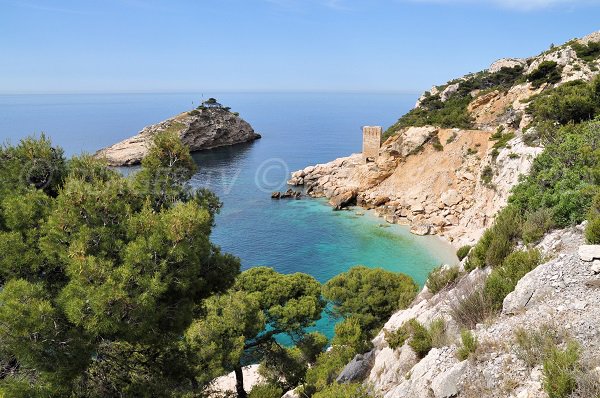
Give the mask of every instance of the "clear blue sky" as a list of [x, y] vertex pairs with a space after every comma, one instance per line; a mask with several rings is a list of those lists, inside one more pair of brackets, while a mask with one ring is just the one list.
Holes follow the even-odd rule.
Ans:
[[472, 71], [481, 70], [498, 58], [531, 56], [545, 50], [552, 43], [558, 44], [600, 29], [600, 0], [172, 0], [0, 0], [0, 92], [89, 92], [250, 90], [365, 91], [419, 91]]

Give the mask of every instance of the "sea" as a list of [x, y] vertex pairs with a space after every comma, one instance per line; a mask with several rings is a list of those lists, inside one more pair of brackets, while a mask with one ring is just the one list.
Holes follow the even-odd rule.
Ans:
[[[421, 237], [410, 234], [408, 227], [388, 224], [371, 212], [355, 209], [334, 212], [322, 199], [271, 200], [271, 191], [287, 189], [286, 182], [291, 172], [361, 151], [363, 125], [389, 126], [414, 105], [418, 94], [389, 93], [258, 93], [206, 92], [196, 93], [78, 94], [38, 94], [0, 95], [0, 142], [15, 144], [23, 137], [44, 133], [69, 156], [86, 152], [90, 153], [135, 134], [144, 127], [198, 106], [203, 99], [214, 97], [249, 122], [263, 138], [252, 143], [198, 152], [193, 155], [200, 169], [191, 182], [194, 187], [207, 187], [217, 193], [224, 205], [216, 220], [211, 240], [226, 251], [240, 258], [243, 270], [255, 266], [269, 266], [283, 273], [301, 272], [311, 274], [322, 283], [356, 265], [381, 268], [410, 275], [418, 284], [423, 285], [429, 272], [439, 264], [457, 262], [453, 248], [439, 237]], [[317, 324], [316, 328], [331, 337], [336, 319], [326, 316]]]

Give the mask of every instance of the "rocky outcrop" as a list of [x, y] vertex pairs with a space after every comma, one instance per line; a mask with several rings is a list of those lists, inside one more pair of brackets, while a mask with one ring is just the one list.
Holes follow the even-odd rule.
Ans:
[[[478, 130], [440, 129], [433, 127], [411, 127], [384, 143], [378, 161], [374, 163], [365, 163], [359, 154], [303, 169], [292, 174], [289, 184], [304, 187], [309, 196], [330, 198], [332, 206], [337, 207], [339, 199], [351, 192], [356, 192], [356, 203], [366, 208], [373, 208], [388, 222], [409, 225], [412, 232], [419, 235], [436, 234], [446, 237], [457, 246], [474, 242], [492, 222], [495, 214], [505, 204], [511, 188], [518, 182], [519, 175], [527, 173], [533, 160], [543, 149], [526, 146], [520, 137], [516, 137], [496, 154], [492, 153], [494, 141], [490, 140], [491, 132]], [[483, 180], [482, 176], [487, 168], [492, 170], [489, 180]]]
[[151, 126], [147, 126], [136, 135], [97, 152], [94, 156], [104, 159], [112, 166], [127, 166], [139, 164], [147, 152], [153, 136], [159, 132], [170, 131], [177, 133], [180, 137], [183, 143], [189, 147], [191, 151], [196, 151], [231, 145], [255, 140], [261, 137], [259, 134], [255, 133], [251, 126], [237, 115], [224, 108], [205, 108], [186, 112]]

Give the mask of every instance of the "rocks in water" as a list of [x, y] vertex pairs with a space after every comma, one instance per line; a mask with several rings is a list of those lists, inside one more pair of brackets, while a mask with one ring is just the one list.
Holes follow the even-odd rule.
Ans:
[[182, 113], [176, 116], [156, 124], [145, 127], [136, 135], [97, 152], [94, 156], [106, 160], [110, 166], [126, 166], [139, 164], [148, 151], [154, 135], [158, 133], [168, 131], [177, 133], [184, 144], [188, 146], [191, 151], [196, 151], [248, 142], [261, 138], [248, 123], [235, 114], [224, 108], [205, 108]]
[[295, 191], [291, 189], [286, 190], [288, 191], [282, 192], [274, 191], [271, 195], [272, 200], [273, 199], [301, 199], [302, 195], [302, 193], [298, 191]]
[[375, 356], [373, 351], [370, 351], [364, 354], [359, 354], [355, 356], [351, 362], [347, 364], [340, 374], [336, 380], [336, 382], [340, 383], [344, 383], [359, 382], [364, 380], [368, 375], [373, 366]]
[[339, 194], [333, 197], [329, 201], [330, 205], [332, 205], [335, 210], [340, 210], [356, 203], [357, 192], [353, 190]]

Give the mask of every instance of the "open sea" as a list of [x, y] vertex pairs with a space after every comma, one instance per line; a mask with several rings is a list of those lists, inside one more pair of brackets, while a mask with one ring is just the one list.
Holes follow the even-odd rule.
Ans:
[[[387, 224], [369, 212], [360, 217], [353, 211], [334, 212], [324, 201], [311, 199], [274, 201], [269, 197], [273, 190], [285, 190], [289, 172], [361, 151], [362, 125], [389, 126], [414, 105], [417, 95], [401, 94], [333, 93], [203, 93], [205, 98], [214, 97], [247, 120], [264, 138], [253, 143], [201, 152], [193, 155], [200, 169], [191, 184], [210, 188], [218, 194], [224, 204], [212, 237], [213, 242], [240, 258], [244, 269], [259, 265], [270, 266], [283, 273], [305, 272], [323, 282], [355, 265], [365, 265], [408, 274], [422, 285], [431, 269], [443, 262], [452, 263], [457, 260], [451, 247], [437, 237], [418, 237], [410, 234], [406, 227]], [[14, 143], [23, 137], [43, 132], [70, 155], [95, 151], [137, 133], [140, 129], [198, 105], [203, 97], [202, 93], [150, 94], [130, 94], [0, 95], [0, 141]], [[325, 317], [316, 327], [331, 336], [333, 321]]]

